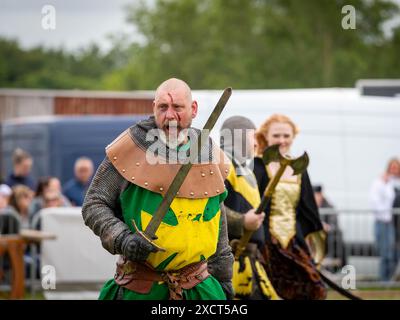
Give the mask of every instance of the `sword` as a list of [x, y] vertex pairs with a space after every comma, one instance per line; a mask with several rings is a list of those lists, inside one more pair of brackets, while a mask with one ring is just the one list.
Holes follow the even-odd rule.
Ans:
[[198, 140], [198, 153], [191, 154], [188, 162], [181, 166], [165, 195], [160, 205], [152, 217], [144, 232], [138, 228], [134, 220], [132, 222], [135, 229], [143, 238], [149, 242], [159, 251], [164, 251], [166, 250], [153, 242], [157, 239], [156, 232], [160, 225], [176, 195], [182, 185], [192, 166], [194, 161], [196, 160], [204, 144], [208, 139], [210, 132], [218, 119], [230, 97], [232, 93], [232, 88], [226, 88], [208, 119], [202, 130]]

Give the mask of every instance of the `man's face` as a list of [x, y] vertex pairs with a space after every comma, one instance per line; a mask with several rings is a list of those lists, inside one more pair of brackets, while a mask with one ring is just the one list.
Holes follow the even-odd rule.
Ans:
[[92, 176], [94, 171], [92, 163], [88, 161], [81, 161], [76, 165], [75, 172], [75, 176], [77, 180], [84, 184], [87, 184], [90, 180]]
[[184, 88], [178, 88], [172, 91], [162, 90], [157, 93], [153, 104], [153, 108], [156, 124], [159, 129], [162, 129], [167, 137], [174, 137], [177, 139], [182, 130], [189, 128], [197, 113], [197, 102], [191, 100], [187, 92]]
[[25, 159], [22, 162], [15, 166], [15, 172], [18, 176], [22, 176], [24, 177], [29, 175], [31, 171], [33, 163], [33, 160], [29, 158]]

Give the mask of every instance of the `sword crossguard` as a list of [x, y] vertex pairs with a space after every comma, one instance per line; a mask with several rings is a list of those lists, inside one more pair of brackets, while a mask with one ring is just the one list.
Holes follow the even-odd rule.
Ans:
[[158, 239], [158, 237], [154, 236], [152, 239], [146, 235], [143, 231], [139, 230], [139, 229], [135, 221], [132, 218], [132, 223], [134, 227], [136, 232], [141, 236], [142, 236], [144, 240], [145, 240], [149, 243], [156, 248], [157, 251], [161, 252], [165, 252], [167, 250], [162, 247], [161, 247], [153, 241]]

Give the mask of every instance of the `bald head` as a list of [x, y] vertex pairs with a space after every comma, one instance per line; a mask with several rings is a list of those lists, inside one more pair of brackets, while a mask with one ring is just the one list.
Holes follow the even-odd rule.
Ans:
[[[192, 99], [191, 90], [187, 83], [179, 79], [172, 78], [165, 81], [157, 88], [153, 105], [153, 109], [156, 123], [158, 128], [162, 129], [168, 137], [172, 134], [179, 134], [182, 130], [190, 127], [192, 120], [197, 116], [197, 102]], [[175, 125], [176, 129], [173, 128]]]
[[175, 78], [171, 78], [160, 84], [161, 85], [157, 88], [155, 96], [156, 101], [158, 97], [164, 93], [173, 92], [182, 92], [190, 104], [192, 101], [192, 97], [191, 90], [187, 83], [182, 80]]

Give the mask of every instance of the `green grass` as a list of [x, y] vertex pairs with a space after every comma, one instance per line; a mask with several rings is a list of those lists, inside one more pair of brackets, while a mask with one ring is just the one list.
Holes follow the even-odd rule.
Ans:
[[[400, 300], [400, 289], [396, 288], [391, 289], [379, 288], [370, 288], [366, 289], [352, 290], [351, 292], [355, 295], [365, 300]], [[348, 300], [347, 298], [334, 291], [329, 290], [327, 300]]]

